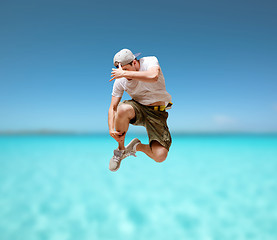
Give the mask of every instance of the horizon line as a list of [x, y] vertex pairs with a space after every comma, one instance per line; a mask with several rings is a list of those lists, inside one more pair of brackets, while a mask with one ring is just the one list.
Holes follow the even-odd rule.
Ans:
[[[43, 130], [14, 130], [0, 131], [0, 136], [15, 135], [109, 135], [109, 131], [84, 131], [62, 130], [47, 130], [41, 129]], [[277, 135], [277, 131], [244, 131], [218, 131], [213, 130], [207, 131], [184, 131], [186, 130], [178, 131], [174, 130], [170, 132], [173, 135]], [[147, 135], [146, 133], [142, 132], [141, 132], [132, 131], [128, 133], [131, 135]]]

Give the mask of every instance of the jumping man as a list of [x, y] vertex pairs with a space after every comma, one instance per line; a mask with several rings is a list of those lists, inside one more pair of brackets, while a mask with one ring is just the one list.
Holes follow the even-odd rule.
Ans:
[[[118, 143], [118, 148], [114, 150], [114, 154], [110, 161], [109, 168], [112, 171], [118, 171], [121, 161], [125, 158], [131, 155], [135, 156], [136, 151], [141, 151], [157, 162], [162, 162], [166, 159], [172, 140], [167, 124], [168, 112], [165, 110], [170, 108], [171, 104], [171, 95], [166, 91], [165, 84], [165, 80], [157, 59], [155, 56], [144, 57], [138, 60], [137, 58], [140, 54], [135, 55], [128, 49], [123, 49], [115, 54], [113, 61], [115, 68], [112, 69], [110, 82], [115, 79], [113, 87], [111, 103], [108, 114], [109, 133]], [[130, 123], [134, 125], [145, 126], [149, 139], [149, 144], [142, 144], [140, 140], [135, 137], [125, 148], [124, 143], [125, 137]], [[125, 90], [133, 100], [120, 101]]]

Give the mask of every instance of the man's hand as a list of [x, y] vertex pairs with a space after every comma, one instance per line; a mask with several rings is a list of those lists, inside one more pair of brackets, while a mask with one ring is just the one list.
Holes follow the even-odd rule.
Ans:
[[122, 78], [124, 74], [125, 71], [123, 70], [120, 63], [119, 64], [118, 66], [120, 67], [117, 69], [113, 68], [111, 74], [112, 79], [108, 80], [111, 81], [115, 79]]
[[122, 141], [124, 137], [125, 133], [126, 132], [122, 133], [114, 130], [110, 130], [109, 132], [111, 137], [112, 137], [118, 142]]

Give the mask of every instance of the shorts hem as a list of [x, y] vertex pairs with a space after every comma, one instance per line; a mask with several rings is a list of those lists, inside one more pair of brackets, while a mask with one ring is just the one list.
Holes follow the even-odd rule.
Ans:
[[157, 139], [153, 139], [149, 140], [149, 145], [151, 149], [151, 145], [153, 141], [156, 141], [165, 148], [169, 151], [171, 144], [169, 145], [164, 142], [164, 141]]

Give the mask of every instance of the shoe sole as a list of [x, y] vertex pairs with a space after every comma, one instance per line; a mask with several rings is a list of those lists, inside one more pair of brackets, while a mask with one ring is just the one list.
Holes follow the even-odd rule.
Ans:
[[137, 141], [137, 143], [141, 143], [141, 141], [137, 138], [134, 139], [126, 146], [126, 150], [129, 146], [130, 144], [131, 146], [132, 142]]

